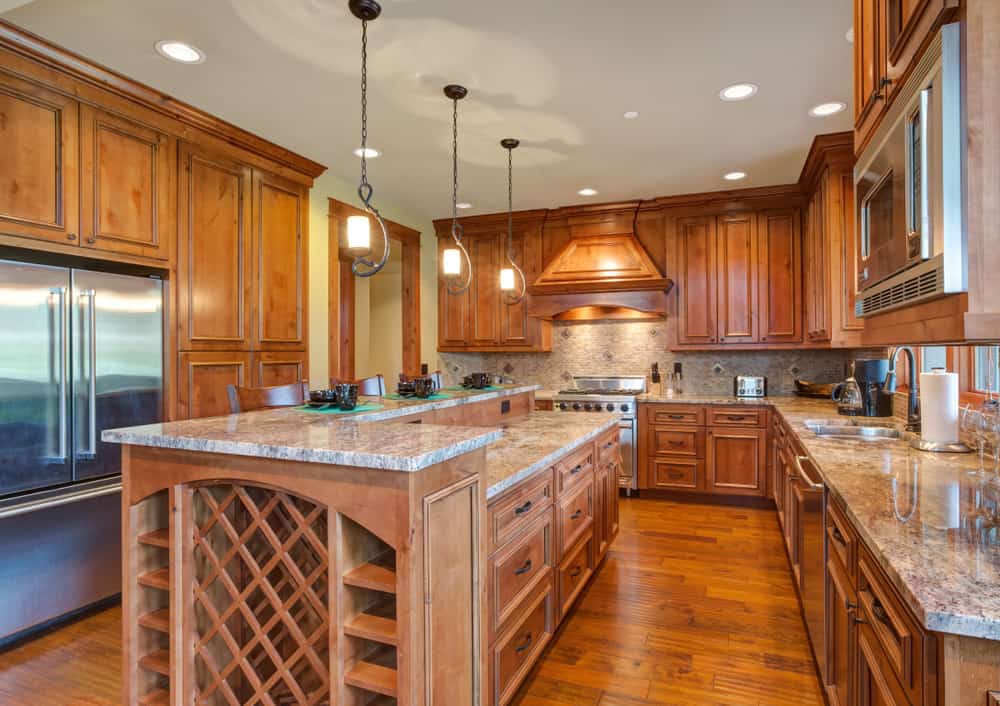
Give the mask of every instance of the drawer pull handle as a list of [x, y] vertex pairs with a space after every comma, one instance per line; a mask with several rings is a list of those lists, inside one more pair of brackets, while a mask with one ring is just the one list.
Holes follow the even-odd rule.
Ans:
[[520, 506], [516, 507], [514, 511], [515, 515], [521, 515], [531, 510], [533, 506], [533, 501], [529, 500]]
[[570, 519], [573, 520], [579, 519], [583, 514], [583, 513], [582, 509], [577, 509], [575, 512], [570, 515]]
[[872, 604], [872, 612], [874, 616], [890, 630], [894, 638], [899, 639], [898, 634], [883, 606], [876, 598]]
[[667, 443], [671, 446], [684, 446], [685, 442], [683, 441], [675, 440], [671, 440]]
[[529, 559], [519, 568], [514, 571], [514, 574], [517, 576], [523, 575], [531, 571], [533, 565], [531, 560]]
[[605, 444], [604, 449], [606, 449], [606, 450], [611, 448], [615, 445], [615, 441], [610, 441]]
[[515, 653], [519, 653], [523, 652], [528, 649], [531, 645], [533, 641], [533, 634], [529, 632], [525, 637], [525, 641], [521, 644], [514, 647]]
[[845, 607], [848, 612], [853, 612], [857, 610], [858, 606], [857, 604], [849, 600], [845, 600]]
[[570, 571], [569, 576], [574, 579], [581, 575], [582, 571], [582, 568], [579, 564]]
[[570, 475], [574, 475], [577, 474], [582, 471], [583, 467], [582, 464], [578, 464], [570, 471]]
[[747, 417], [743, 415], [727, 415], [727, 420], [732, 421], [742, 421], [746, 419]]
[[845, 538], [838, 528], [834, 527], [832, 531], [832, 536], [837, 542], [846, 546], [847, 543]]
[[668, 474], [668, 476], [673, 479], [679, 479], [683, 477], [683, 473], [679, 472], [672, 472]]
[[683, 420], [686, 418], [685, 415], [679, 414], [671, 414], [667, 415], [669, 419], [678, 420]]
[[855, 624], [867, 624], [867, 621], [859, 616], [855, 613], [852, 613], [852, 619]]

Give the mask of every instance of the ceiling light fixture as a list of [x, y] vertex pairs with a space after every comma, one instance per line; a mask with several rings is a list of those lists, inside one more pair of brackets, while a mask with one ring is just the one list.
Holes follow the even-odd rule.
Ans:
[[[505, 294], [504, 300], [507, 305], [514, 305], [519, 303], [523, 300], [526, 290], [526, 279], [523, 271], [516, 263], [514, 259], [512, 227], [513, 216], [512, 191], [512, 151], [519, 146], [519, 140], [512, 138], [505, 138], [500, 143], [503, 148], [507, 150], [508, 156], [508, 208], [507, 231], [507, 250], [506, 254], [510, 267], [502, 268], [500, 272], [500, 288]], [[515, 283], [518, 278], [520, 279], [520, 287]]]
[[[452, 133], [453, 161], [452, 199], [453, 213], [451, 232], [455, 247], [443, 251], [442, 272], [447, 281], [447, 292], [454, 295], [463, 294], [472, 284], [472, 264], [468, 252], [462, 243], [463, 227], [458, 221], [457, 211], [458, 207], [458, 101], [466, 97], [468, 93], [467, 89], [460, 85], [451, 84], [444, 87], [444, 94], [453, 102], [453, 129]], [[460, 278], [463, 258], [468, 266], [465, 281], [460, 283]]]
[[853, 44], [855, 39], [855, 31], [853, 26], [846, 31], [845, 37], [848, 42]]
[[205, 62], [205, 53], [190, 44], [176, 40], [162, 40], [155, 43], [155, 50], [162, 56], [168, 59], [179, 63], [190, 64], [196, 64]]
[[634, 120], [640, 117], [640, 113], [637, 111], [626, 111], [623, 115], [624, 119], [629, 120]]
[[748, 99], [754, 96], [758, 91], [758, 86], [751, 83], [741, 83], [729, 86], [721, 90], [719, 94], [720, 99], [727, 102], [734, 102]]
[[368, 159], [372, 159], [377, 158], [381, 156], [381, 152], [377, 149], [365, 147], [364, 149], [360, 148], [353, 150], [354, 155], [360, 157], [364, 157]]
[[748, 175], [744, 172], [740, 171], [734, 171], [724, 175], [724, 179], [731, 181], [735, 181], [744, 179]]
[[470, 209], [472, 208], [472, 204], [467, 202], [461, 202], [457, 204], [456, 205], [457, 208], [463, 210]]
[[846, 104], [842, 102], [830, 102], [817, 105], [809, 110], [809, 115], [818, 118], [831, 116], [841, 112], [847, 108]]
[[347, 221], [347, 250], [353, 256], [352, 271], [357, 277], [371, 277], [383, 269], [390, 257], [390, 242], [385, 223], [378, 210], [371, 202], [374, 190], [367, 177], [367, 23], [378, 18], [381, 12], [381, 6], [374, 0], [349, 0], [349, 8], [353, 15], [362, 21], [361, 64], [361, 145], [359, 149], [361, 160], [361, 172], [360, 181], [357, 191], [366, 211], [374, 217], [382, 232], [383, 250], [381, 258], [376, 262], [371, 259], [371, 217], [358, 215], [349, 217]]
[[588, 197], [597, 195], [599, 191], [589, 187], [581, 189], [577, 192], [579, 195]]

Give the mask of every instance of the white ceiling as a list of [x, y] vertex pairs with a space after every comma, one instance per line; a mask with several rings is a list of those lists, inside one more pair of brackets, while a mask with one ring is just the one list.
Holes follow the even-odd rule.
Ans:
[[[739, 187], [795, 182], [814, 134], [851, 129], [851, 110], [825, 120], [808, 117], [808, 108], [824, 101], [850, 102], [852, 79], [851, 46], [844, 37], [851, 24], [851, 0], [392, 0], [383, 0], [383, 17], [370, 25], [370, 144], [384, 153], [368, 167], [376, 196], [426, 217], [450, 214], [450, 104], [440, 91], [445, 82], [465, 83], [471, 95], [460, 104], [460, 199], [475, 204], [469, 214], [506, 210], [506, 158], [498, 140], [509, 135], [523, 140], [515, 154], [515, 208], [550, 207], [588, 201], [575, 192], [586, 185], [600, 190], [594, 202], [731, 188], [721, 175], [737, 169], [750, 175]], [[335, 174], [356, 182], [359, 166], [351, 151], [359, 145], [359, 22], [348, 13], [346, 0], [41, 0], [25, 4], [0, 0], [5, 19], [329, 166]], [[206, 63], [187, 67], [163, 60], [152, 48], [159, 39], [181, 39], [205, 51]], [[743, 81], [758, 83], [760, 93], [748, 102], [724, 103], [717, 98], [721, 87]], [[638, 121], [623, 120], [625, 110], [642, 111]]]

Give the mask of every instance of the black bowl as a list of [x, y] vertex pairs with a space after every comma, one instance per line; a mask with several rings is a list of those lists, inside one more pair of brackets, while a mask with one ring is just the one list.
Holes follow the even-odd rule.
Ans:
[[324, 389], [322, 390], [312, 390], [309, 394], [310, 401], [316, 403], [327, 403], [329, 404], [338, 402], [338, 394], [336, 389]]

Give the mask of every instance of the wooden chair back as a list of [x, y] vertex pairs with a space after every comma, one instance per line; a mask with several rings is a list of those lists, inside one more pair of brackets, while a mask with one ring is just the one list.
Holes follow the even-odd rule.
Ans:
[[278, 386], [254, 388], [228, 385], [227, 390], [232, 414], [262, 409], [295, 406], [301, 405], [308, 397], [308, 385], [304, 383], [294, 383]]
[[346, 382], [352, 382], [358, 385], [358, 394], [361, 396], [384, 396], [386, 393], [386, 385], [384, 377], [381, 373], [367, 378], [351, 381], [347, 381], [331, 378], [330, 383], [331, 388]]

